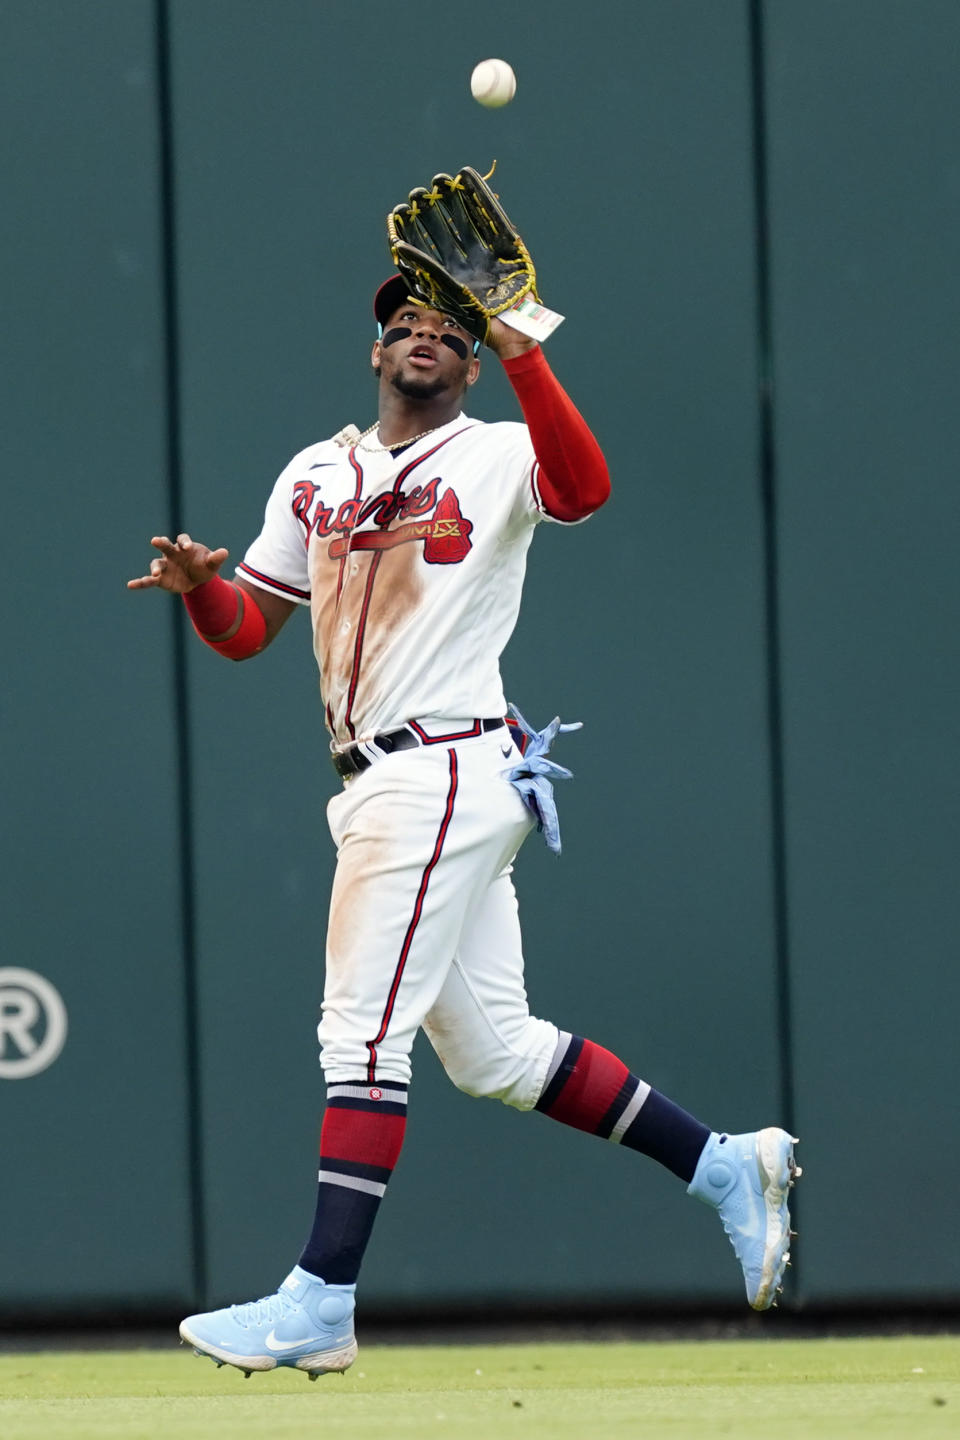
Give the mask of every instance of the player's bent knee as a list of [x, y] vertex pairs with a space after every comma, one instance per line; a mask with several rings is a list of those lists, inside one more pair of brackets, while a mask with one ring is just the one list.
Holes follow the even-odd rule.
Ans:
[[470, 1075], [454, 1074], [447, 1070], [448, 1076], [460, 1091], [474, 1098], [492, 1099], [519, 1108], [528, 1108], [527, 1099], [531, 1087], [528, 1077], [525, 1075], [504, 1083], [501, 1077], [486, 1074]]
[[448, 1045], [435, 1046], [448, 1077], [458, 1089], [472, 1097], [493, 1099], [518, 1109], [527, 1110], [534, 1106], [542, 1090], [547, 1066], [554, 1050], [556, 1029], [534, 1021], [525, 1039], [530, 1042], [522, 1048], [490, 1047], [481, 1053], [458, 1051]]

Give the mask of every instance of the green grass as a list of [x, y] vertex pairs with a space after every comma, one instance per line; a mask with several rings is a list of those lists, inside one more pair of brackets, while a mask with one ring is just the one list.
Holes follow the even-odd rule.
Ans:
[[424, 1347], [365, 1346], [350, 1373], [313, 1382], [289, 1369], [244, 1379], [236, 1369], [219, 1370], [182, 1349], [0, 1355], [0, 1437], [4, 1440], [269, 1440], [401, 1440], [432, 1436], [439, 1440], [630, 1440], [638, 1437], [695, 1440], [724, 1435], [780, 1440], [833, 1440], [862, 1436], [917, 1440], [960, 1435], [960, 1337], [890, 1338]]

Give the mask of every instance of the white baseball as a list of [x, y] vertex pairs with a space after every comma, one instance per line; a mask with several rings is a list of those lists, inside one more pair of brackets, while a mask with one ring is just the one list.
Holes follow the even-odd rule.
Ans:
[[491, 58], [478, 63], [472, 72], [470, 84], [473, 97], [482, 105], [489, 108], [497, 108], [507, 105], [512, 99], [516, 90], [516, 78], [512, 67], [502, 59]]

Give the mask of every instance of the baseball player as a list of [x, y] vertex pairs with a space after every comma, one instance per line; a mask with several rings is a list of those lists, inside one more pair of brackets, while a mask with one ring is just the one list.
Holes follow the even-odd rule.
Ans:
[[[591, 431], [553, 375], [539, 345], [494, 316], [427, 304], [415, 277], [398, 272], [375, 292], [372, 364], [378, 380], [378, 420], [360, 434], [352, 427], [299, 453], [282, 471], [268, 500], [263, 527], [230, 581], [219, 575], [228, 553], [181, 536], [151, 540], [159, 555], [131, 586], [180, 593], [201, 640], [227, 658], [241, 661], [265, 650], [298, 606], [309, 606], [333, 764], [344, 785], [327, 807], [338, 859], [330, 904], [319, 1040], [326, 1087], [315, 1219], [304, 1249], [278, 1291], [262, 1299], [186, 1318], [180, 1335], [200, 1353], [249, 1372], [290, 1365], [316, 1376], [349, 1367], [357, 1353], [353, 1321], [356, 1283], [371, 1231], [403, 1143], [413, 1039], [422, 1026], [452, 1082], [469, 1095], [491, 1097], [651, 1156], [676, 1174], [691, 1194], [717, 1209], [742, 1266], [749, 1303], [761, 1310], [772, 1304], [789, 1257], [788, 1190], [797, 1171], [790, 1135], [776, 1126], [740, 1136], [714, 1132], [659, 1093], [603, 1047], [529, 1013], [511, 862], [535, 823], [560, 848], [550, 780], [564, 773], [545, 757], [560, 722], [539, 733], [509, 721], [497, 663], [517, 619], [528, 546], [539, 523], [577, 524], [601, 506], [610, 492], [606, 463]], [[463, 400], [480, 375], [480, 341], [498, 357], [518, 399], [523, 422], [481, 423], [464, 414]]]

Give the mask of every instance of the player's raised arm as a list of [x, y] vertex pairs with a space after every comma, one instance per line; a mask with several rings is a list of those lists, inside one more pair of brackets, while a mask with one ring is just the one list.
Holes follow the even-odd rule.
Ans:
[[149, 574], [129, 580], [128, 589], [158, 588], [182, 596], [196, 632], [204, 642], [224, 657], [235, 660], [247, 659], [263, 650], [271, 641], [296, 607], [293, 603], [242, 582], [237, 583], [225, 580], [217, 573], [229, 554], [224, 547], [213, 550], [181, 533], [174, 542], [165, 536], [152, 537], [151, 544], [161, 553], [151, 561]]
[[544, 511], [554, 519], [571, 522], [585, 518], [604, 503], [611, 492], [607, 467], [600, 447], [585, 421], [553, 375], [539, 345], [497, 317], [527, 297], [537, 300], [535, 269], [529, 251], [493, 191], [476, 171], [466, 166], [454, 176], [435, 175], [431, 188], [412, 191], [408, 202], [394, 207], [387, 219], [388, 238], [395, 263], [414, 295], [427, 305], [452, 316], [468, 332], [499, 355], [522, 408], [540, 470], [537, 486]]
[[546, 514], [560, 521], [573, 522], [587, 517], [607, 501], [611, 489], [607, 464], [598, 443], [588, 425], [551, 370], [541, 348], [496, 318], [491, 324], [487, 343], [499, 356], [522, 409], [540, 470], [537, 486]]

